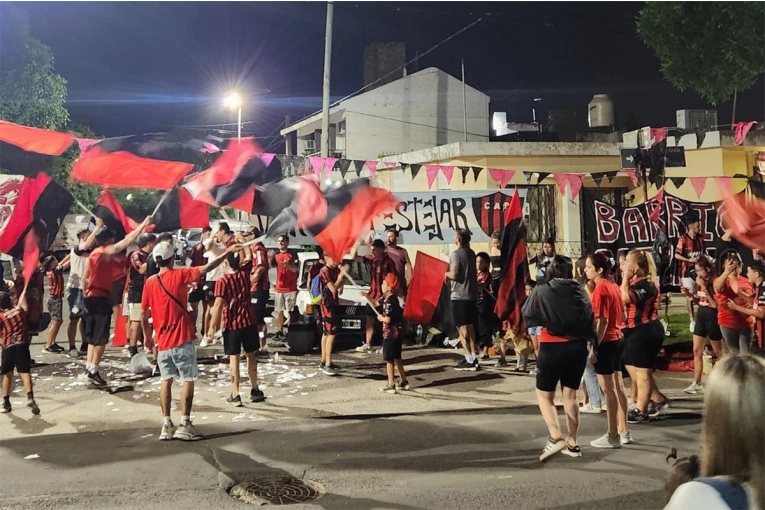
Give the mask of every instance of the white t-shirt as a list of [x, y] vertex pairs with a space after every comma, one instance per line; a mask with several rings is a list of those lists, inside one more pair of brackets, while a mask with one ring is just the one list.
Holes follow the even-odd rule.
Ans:
[[70, 272], [66, 287], [73, 289], [81, 289], [82, 276], [86, 268], [88, 258], [88, 254], [80, 256], [75, 254], [75, 250], [73, 248], [70, 252]]
[[[683, 484], [676, 490], [664, 510], [731, 510], [731, 508], [726, 504], [717, 490], [711, 486], [702, 482], [692, 481]], [[755, 504], [751, 489], [747, 484], [741, 484], [747, 494], [748, 504], [748, 510], [761, 510]]]
[[[208, 263], [222, 255], [226, 250], [225, 246], [220, 246], [217, 242], [213, 241], [210, 246], [210, 248], [204, 255], [208, 262]], [[225, 271], [221, 265], [213, 270], [206, 273], [205, 277], [207, 282], [216, 281], [221, 278]]]

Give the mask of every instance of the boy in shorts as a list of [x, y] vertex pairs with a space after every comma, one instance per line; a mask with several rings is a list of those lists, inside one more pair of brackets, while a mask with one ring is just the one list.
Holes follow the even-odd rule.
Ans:
[[56, 343], [56, 338], [63, 323], [63, 306], [64, 286], [63, 269], [56, 258], [52, 255], [45, 258], [42, 265], [43, 269], [48, 277], [49, 289], [50, 296], [47, 303], [48, 310], [51, 321], [49, 327], [45, 351], [51, 353], [59, 353], [65, 350]]
[[325, 255], [326, 264], [319, 272], [322, 290], [322, 298], [320, 309], [323, 331], [321, 343], [321, 361], [320, 368], [325, 375], [332, 376], [337, 375], [338, 367], [332, 364], [331, 357], [334, 339], [339, 327], [338, 300], [344, 281], [344, 275], [333, 258], [329, 255]]
[[35, 416], [41, 412], [35, 401], [33, 391], [33, 385], [30, 372], [31, 360], [29, 345], [30, 340], [26, 320], [27, 303], [26, 296], [26, 287], [19, 297], [18, 306], [13, 306], [12, 300], [8, 292], [0, 292], [0, 340], [2, 344], [2, 360], [0, 366], [0, 375], [2, 375], [2, 387], [3, 403], [0, 412], [9, 414], [12, 410], [10, 399], [13, 383], [14, 368], [21, 378], [27, 393], [27, 405]]
[[[369, 298], [370, 302], [374, 305], [378, 313], [376, 317], [383, 324], [383, 357], [386, 363], [388, 384], [380, 389], [381, 392], [396, 394], [398, 390], [409, 390], [410, 386], [407, 380], [402, 360], [402, 352], [403, 344], [401, 336], [401, 324], [403, 317], [403, 313], [398, 296], [399, 281], [397, 276], [393, 273], [388, 273], [381, 284], [383, 296], [379, 304], [375, 299]], [[398, 370], [400, 377], [400, 382], [396, 383], [395, 379], [394, 368]]]

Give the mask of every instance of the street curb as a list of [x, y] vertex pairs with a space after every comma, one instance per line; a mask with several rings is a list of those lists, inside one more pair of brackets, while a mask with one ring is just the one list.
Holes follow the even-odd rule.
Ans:
[[218, 475], [217, 475], [219, 487], [224, 491], [229, 492], [232, 487], [237, 483], [236, 481], [226, 474], [222, 472], [218, 472]]

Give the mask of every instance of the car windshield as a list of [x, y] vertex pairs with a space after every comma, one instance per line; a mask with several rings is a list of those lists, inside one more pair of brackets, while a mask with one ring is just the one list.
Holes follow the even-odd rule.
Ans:
[[[366, 265], [364, 263], [348, 259], [344, 259], [344, 263], [349, 265], [348, 275], [354, 280], [357, 285], [368, 287], [371, 283], [371, 276]], [[301, 288], [307, 289], [310, 284], [309, 280], [309, 276], [311, 273], [311, 268], [318, 263], [317, 259], [306, 260], [304, 266], [304, 270], [301, 281], [303, 282]]]
[[201, 237], [201, 231], [193, 231], [189, 233], [187, 237], [187, 241], [199, 241]]

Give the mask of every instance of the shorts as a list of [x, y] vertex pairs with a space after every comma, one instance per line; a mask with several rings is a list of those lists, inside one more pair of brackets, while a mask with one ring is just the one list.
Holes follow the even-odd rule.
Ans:
[[17, 373], [30, 373], [31, 361], [31, 355], [28, 343], [19, 343], [3, 348], [2, 353], [0, 367], [0, 375], [4, 375], [11, 372], [15, 369]]
[[477, 323], [477, 314], [478, 316], [477, 303], [475, 300], [451, 300], [451, 309], [453, 322], [456, 327], [474, 325]]
[[542, 326], [537, 326], [535, 327], [531, 327], [527, 330], [529, 335], [532, 336], [536, 336], [538, 337], [541, 333]]
[[389, 362], [396, 360], [401, 360], [402, 358], [403, 343], [401, 338], [384, 339], [382, 348], [383, 352], [383, 357], [384, 361]]
[[70, 312], [69, 316], [70, 320], [83, 317], [85, 315], [86, 311], [84, 303], [84, 297], [82, 289], [76, 288], [67, 288], [67, 300]]
[[598, 347], [597, 354], [597, 361], [594, 366], [596, 374], [606, 376], [611, 375], [617, 371], [621, 371], [621, 367], [624, 348], [624, 342], [622, 338], [615, 341], [602, 342]]
[[624, 330], [625, 335], [624, 356], [625, 365], [645, 369], [653, 369], [658, 355], [661, 350], [665, 336], [664, 328], [659, 320], [655, 320], [646, 324], [642, 324], [634, 328]]
[[88, 340], [89, 344], [96, 346], [102, 346], [108, 344], [110, 334], [112, 311], [112, 307], [109, 298], [97, 297], [95, 298], [85, 298], [85, 305], [88, 313], [85, 317], [85, 336]]
[[191, 303], [197, 303], [203, 301], [205, 298], [205, 293], [204, 289], [200, 286], [194, 288], [190, 293], [189, 291], [188, 302]]
[[123, 301], [123, 297], [126, 281], [127, 280], [123, 278], [114, 282], [112, 286], [111, 292], [109, 298], [111, 306], [121, 305]]
[[324, 335], [336, 335], [340, 328], [340, 319], [334, 309], [329, 309], [325, 306], [321, 306], [321, 312], [322, 330]]
[[583, 340], [573, 340], [565, 342], [540, 342], [539, 353], [537, 357], [537, 367], [536, 386], [537, 390], [545, 392], [555, 392], [559, 383], [566, 388], [578, 390], [585, 370], [588, 355], [587, 342]]
[[681, 280], [681, 286], [689, 291], [692, 295], [696, 293], [697, 288], [696, 279], [689, 277], [682, 277]]
[[279, 312], [291, 312], [295, 307], [297, 295], [297, 291], [292, 292], [282, 293], [275, 293], [274, 302], [274, 311], [278, 313]]
[[693, 332], [693, 335], [709, 339], [711, 341], [721, 341], [722, 337], [722, 333], [718, 321], [718, 314], [717, 310], [707, 306], [699, 306], [696, 311], [695, 324]]
[[259, 350], [259, 331], [255, 325], [235, 330], [223, 330], [223, 336], [224, 354], [231, 356], [236, 356], [240, 355], [242, 350], [247, 354], [253, 353]]
[[182, 382], [188, 382], [195, 381], [198, 377], [198, 371], [195, 347], [192, 340], [179, 346], [169, 349], [159, 351], [157, 355], [157, 362], [162, 380], [172, 379], [177, 377]]
[[63, 321], [63, 297], [50, 297], [47, 302], [47, 306], [51, 321]]
[[129, 321], [134, 322], [141, 322], [142, 318], [142, 308], [140, 303], [128, 303], [128, 313]]
[[259, 291], [251, 292], [251, 301], [253, 305], [256, 322], [256, 324], [260, 326], [265, 325], [266, 309], [269, 295], [269, 291], [261, 290]]

